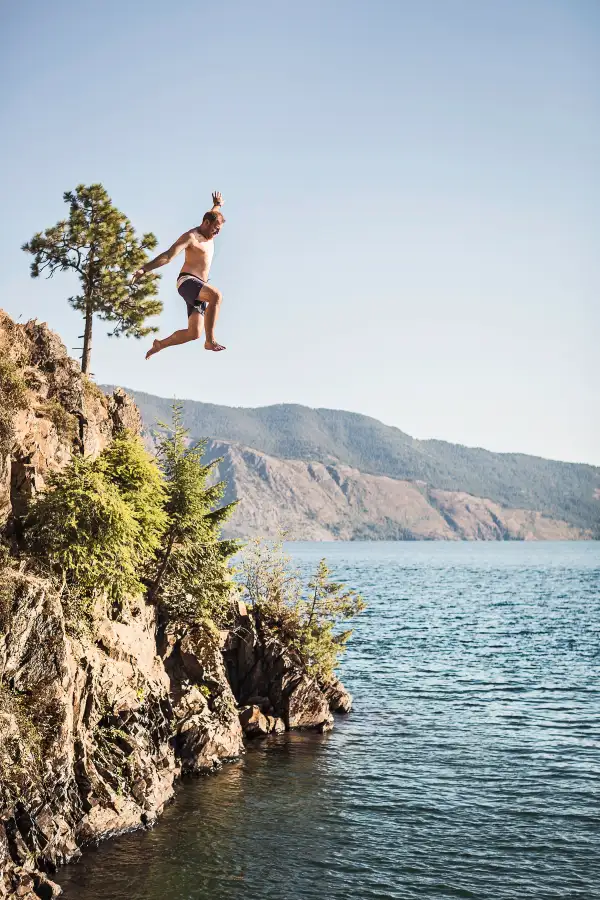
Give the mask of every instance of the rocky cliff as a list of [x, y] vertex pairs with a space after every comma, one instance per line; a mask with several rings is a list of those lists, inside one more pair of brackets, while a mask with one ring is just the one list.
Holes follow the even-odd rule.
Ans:
[[280, 459], [227, 441], [210, 441], [207, 458], [223, 457], [218, 474], [228, 482], [228, 500], [239, 499], [239, 504], [227, 527], [228, 534], [235, 537], [272, 536], [285, 532], [289, 540], [421, 539], [426, 540], [576, 540], [591, 538], [590, 531], [532, 510], [509, 508], [491, 500], [470, 495], [465, 492], [434, 489], [423, 482], [402, 480], [385, 476], [369, 475], [349, 466]]
[[151, 825], [173, 795], [177, 779], [186, 774], [210, 772], [244, 752], [244, 736], [262, 735], [294, 727], [331, 728], [331, 709], [348, 709], [351, 699], [335, 685], [321, 686], [306, 676], [299, 661], [232, 597], [232, 628], [220, 633], [208, 624], [186, 625], [162, 620], [157, 608], [141, 596], [131, 597], [117, 616], [98, 603], [89, 626], [73, 627], [67, 594], [29, 569], [25, 558], [16, 556], [22, 517], [32, 496], [44, 488], [48, 473], [65, 465], [74, 453], [98, 454], [121, 428], [139, 429], [138, 410], [122, 391], [108, 398], [81, 374], [57, 336], [37, 321], [19, 325], [0, 314], [0, 530], [4, 535], [0, 574], [0, 897], [49, 898], [61, 892], [46, 873], [78, 856], [87, 844], [128, 829]]

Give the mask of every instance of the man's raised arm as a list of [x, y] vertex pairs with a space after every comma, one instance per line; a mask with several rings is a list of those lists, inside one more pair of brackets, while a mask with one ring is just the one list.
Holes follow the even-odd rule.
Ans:
[[220, 211], [220, 208], [223, 204], [223, 200], [222, 196], [220, 192], [217, 191], [212, 193], [213, 206], [210, 212], [215, 212]]
[[181, 235], [179, 239], [167, 250], [160, 254], [151, 261], [146, 263], [133, 274], [132, 282], [135, 282], [145, 274], [153, 270], [163, 266], [170, 262], [181, 252], [186, 249], [190, 240], [191, 232], [189, 231]]

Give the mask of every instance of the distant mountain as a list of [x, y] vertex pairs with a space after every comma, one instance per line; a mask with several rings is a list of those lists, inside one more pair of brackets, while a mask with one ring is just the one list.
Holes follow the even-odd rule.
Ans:
[[230, 442], [209, 441], [205, 459], [221, 458], [218, 475], [227, 482], [226, 501], [241, 500], [225, 529], [226, 536], [246, 538], [257, 535], [273, 537], [284, 531], [290, 540], [375, 539], [404, 540], [575, 540], [590, 537], [582, 529], [534, 511], [510, 508], [463, 492], [434, 489], [422, 483], [395, 479], [385, 476], [364, 474], [349, 466], [279, 459]]
[[[207, 438], [235, 443], [281, 459], [349, 466], [366, 475], [379, 475], [412, 482], [423, 482], [428, 488], [470, 494], [512, 509], [533, 510], [573, 525], [596, 532], [600, 529], [600, 468], [589, 465], [559, 462], [517, 453], [497, 453], [436, 440], [419, 441], [396, 428], [364, 415], [339, 410], [315, 409], [293, 404], [282, 404], [258, 408], [235, 408], [182, 399], [185, 423], [194, 439]], [[158, 420], [169, 421], [172, 400], [128, 389], [138, 403], [145, 423], [149, 428]]]

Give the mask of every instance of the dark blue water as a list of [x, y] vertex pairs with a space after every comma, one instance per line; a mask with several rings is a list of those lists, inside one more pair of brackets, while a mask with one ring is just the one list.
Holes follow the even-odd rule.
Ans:
[[383, 900], [387, 898], [450, 898], [563, 900], [600, 898], [600, 543], [550, 544], [339, 543], [290, 545], [296, 560], [308, 569], [324, 554], [336, 573], [363, 593], [370, 606], [359, 620], [341, 674], [355, 696], [355, 712], [328, 736], [287, 735], [255, 745], [243, 760], [215, 776], [186, 783], [154, 831], [119, 838], [86, 855], [82, 863], [62, 871], [59, 880], [72, 900], [240, 900], [251, 896], [265, 900]]

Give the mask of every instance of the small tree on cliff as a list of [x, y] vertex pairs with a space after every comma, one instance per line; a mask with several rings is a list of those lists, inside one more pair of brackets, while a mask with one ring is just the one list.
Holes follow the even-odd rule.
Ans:
[[25, 523], [25, 533], [29, 551], [45, 573], [49, 571], [86, 610], [97, 595], [104, 593], [119, 607], [128, 594], [141, 593], [144, 589], [143, 579], [153, 564], [167, 524], [164, 507], [166, 496], [162, 475], [155, 460], [145, 449], [137, 436], [124, 430], [95, 460], [90, 457], [74, 457], [64, 469], [48, 476], [48, 489], [34, 500]]
[[230, 556], [240, 547], [237, 541], [220, 539], [221, 526], [233, 511], [235, 503], [215, 508], [224, 495], [225, 482], [210, 485], [210, 477], [220, 460], [202, 464], [206, 441], [190, 446], [188, 430], [184, 428], [182, 421], [182, 407], [174, 403], [171, 427], [164, 426], [158, 445], [158, 460], [164, 475], [168, 497], [166, 507], [169, 523], [163, 537], [161, 549], [157, 555], [158, 563], [149, 594], [151, 598], [156, 599], [173, 618], [185, 621], [208, 619], [219, 625], [226, 617], [233, 584], [227, 563]]
[[323, 683], [331, 682], [352, 630], [341, 630], [341, 624], [365, 610], [365, 602], [359, 594], [342, 583], [331, 580], [331, 573], [324, 558], [320, 562], [306, 589], [298, 572], [285, 552], [281, 541], [267, 542], [259, 538], [249, 542], [243, 550], [239, 578], [252, 603], [255, 613], [280, 636], [283, 642], [297, 652], [309, 674]]
[[36, 234], [22, 249], [32, 254], [31, 275], [36, 278], [44, 272], [51, 278], [57, 270], [77, 272], [81, 286], [81, 293], [68, 299], [71, 306], [84, 316], [82, 371], [89, 374], [92, 343], [93, 315], [116, 324], [109, 336], [127, 335], [139, 338], [157, 330], [144, 324], [147, 317], [161, 313], [162, 303], [156, 299], [157, 276], [148, 274], [132, 285], [129, 277], [147, 260], [147, 251], [154, 249], [157, 243], [155, 236], [149, 232], [138, 239], [128, 218], [115, 207], [102, 184], [82, 185], [64, 194], [64, 200], [69, 206], [69, 216], [52, 227]]

